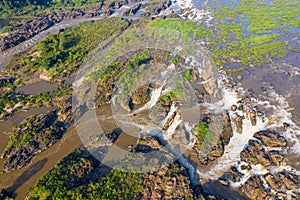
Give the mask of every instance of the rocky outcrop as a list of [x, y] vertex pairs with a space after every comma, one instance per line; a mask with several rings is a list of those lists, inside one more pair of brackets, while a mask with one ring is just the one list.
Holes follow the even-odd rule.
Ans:
[[274, 190], [276, 190], [280, 188], [281, 187], [281, 183], [280, 182], [275, 176], [270, 173], [269, 173], [264, 176], [264, 177], [269, 186]]
[[[199, 161], [201, 165], [207, 165], [211, 162], [222, 156], [224, 154], [225, 146], [225, 145], [229, 144], [230, 140], [233, 135], [233, 131], [231, 125], [231, 121], [228, 112], [224, 112], [222, 116], [220, 116], [219, 120], [222, 120], [223, 124], [223, 126], [221, 126], [220, 133], [215, 132], [215, 134], [219, 135], [219, 137], [213, 142], [212, 147], [206, 155], [202, 154], [204, 155], [199, 156]], [[203, 120], [203, 121], [208, 122], [212, 121], [211, 120], [210, 118], [214, 116], [206, 116]], [[213, 120], [214, 122], [215, 120], [215, 119]], [[198, 135], [195, 133], [194, 133], [194, 134]]]
[[[69, 20], [84, 16], [89, 17], [94, 17], [99, 15], [102, 13], [106, 16], [113, 14], [115, 9], [119, 9], [120, 7], [129, 3], [130, 2], [137, 2], [140, 0], [135, 0], [131, 1], [126, 0], [124, 1], [114, 2], [107, 4], [100, 3], [84, 8], [73, 8], [69, 10], [65, 11], [60, 9], [55, 12], [48, 14], [44, 14], [36, 16], [32, 19], [25, 21], [20, 22], [13, 27], [13, 30], [4, 35], [0, 39], [0, 50], [4, 51], [5, 50], [13, 47], [35, 36], [41, 32], [64, 20]], [[138, 9], [136, 10], [132, 10], [132, 12], [136, 12]]]
[[242, 188], [242, 190], [247, 198], [253, 200], [263, 200], [271, 198], [269, 192], [264, 189], [263, 184], [263, 183], [260, 176], [255, 176], [251, 177], [247, 180]]
[[139, 4], [131, 8], [129, 8], [122, 14], [124, 17], [129, 16], [134, 16], [138, 11], [141, 7], [141, 4]]
[[261, 131], [254, 134], [254, 137], [260, 139], [265, 146], [270, 147], [285, 147], [287, 146], [287, 142], [285, 138], [279, 135], [278, 133], [270, 131]]
[[14, 199], [13, 196], [14, 195], [5, 189], [1, 189], [0, 195], [0, 199], [3, 200], [7, 200]]
[[190, 185], [191, 185], [188, 174], [187, 170], [183, 167], [177, 162], [169, 166], [165, 166], [160, 169], [148, 174], [144, 175], [143, 180], [143, 190], [139, 194], [137, 199], [185, 199], [190, 198], [191, 200], [193, 196], [193, 192]]
[[241, 134], [243, 131], [243, 120], [246, 118], [243, 116], [241, 116], [237, 114], [233, 116], [232, 121], [234, 124], [234, 129], [236, 132]]
[[271, 163], [270, 157], [261, 144], [254, 140], [250, 140], [249, 143], [248, 147], [243, 150], [240, 154], [241, 160], [251, 164], [260, 164], [265, 166], [269, 166]]
[[163, 0], [159, 1], [149, 1], [149, 3], [142, 5], [141, 9], [144, 13], [143, 16], [147, 16], [156, 15], [160, 14], [161, 12], [162, 11], [166, 9], [171, 6], [172, 3], [171, 0]]
[[13, 141], [14, 145], [5, 150], [1, 156], [3, 158], [7, 157], [7, 160], [3, 163], [3, 168], [6, 172], [21, 168], [29, 164], [32, 158], [37, 154], [47, 149], [55, 143], [61, 138], [63, 134], [66, 129], [65, 125], [61, 122], [57, 121], [57, 115], [56, 110], [47, 114], [38, 115], [33, 122], [32, 120], [30, 125], [26, 124], [20, 126], [20, 127], [13, 131], [13, 135], [17, 135]]
[[280, 180], [285, 186], [287, 189], [292, 190], [299, 191], [300, 187], [300, 177], [295, 174], [291, 173], [292, 172], [283, 171], [278, 173], [278, 176]]
[[131, 97], [132, 103], [136, 105], [140, 105], [145, 103], [150, 100], [150, 93], [151, 93], [149, 89], [149, 85], [145, 85], [145, 86], [140, 87], [134, 90], [133, 93]]
[[252, 126], [256, 126], [257, 122], [257, 120], [256, 111], [252, 109], [250, 109], [248, 113], [247, 113], [250, 119], [251, 123]]
[[284, 155], [279, 151], [273, 150], [269, 152], [269, 154], [273, 164], [277, 166], [280, 166], [281, 163], [284, 158]]
[[63, 20], [68, 20], [73, 19], [78, 17], [82, 17], [86, 13], [81, 9], [74, 9], [74, 8], [70, 10], [65, 12], [61, 10], [57, 12], [53, 12], [50, 14], [46, 14], [37, 16], [30, 20], [17, 24], [14, 29], [0, 39], [0, 49], [3, 51], [7, 49], [15, 46], [22, 42], [23, 42], [33, 37], [39, 33], [51, 27], [55, 24], [60, 22]]
[[228, 175], [229, 180], [233, 182], [239, 182], [244, 175], [244, 174], [239, 171], [235, 166], [232, 166]]
[[222, 142], [223, 145], [228, 145], [230, 141], [230, 139], [233, 135], [233, 130], [231, 124], [231, 120], [228, 112], [224, 112], [223, 114], [224, 118], [224, 121], [223, 130], [220, 136], [220, 138]]

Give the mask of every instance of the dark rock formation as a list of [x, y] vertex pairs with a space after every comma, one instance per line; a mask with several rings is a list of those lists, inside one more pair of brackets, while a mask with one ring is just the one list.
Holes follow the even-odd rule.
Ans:
[[252, 126], [256, 126], [257, 122], [256, 113], [256, 111], [252, 109], [250, 109], [248, 113]]
[[295, 174], [291, 173], [292, 172], [283, 171], [278, 173], [278, 176], [280, 180], [285, 186], [287, 189], [292, 190], [299, 191], [300, 187], [300, 177]]
[[281, 161], [284, 159], [284, 156], [281, 152], [273, 150], [269, 152], [270, 157], [271, 159], [274, 164], [274, 165], [279, 166], [280, 166]]
[[287, 146], [287, 142], [285, 138], [279, 135], [278, 133], [270, 131], [262, 131], [255, 133], [254, 137], [255, 137], [261, 140], [264, 145], [268, 147], [285, 147]]
[[123, 14], [124, 17], [129, 16], [134, 16], [138, 11], [141, 7], [142, 4], [139, 4], [135, 6], [126, 10]]
[[263, 183], [260, 176], [254, 176], [252, 177], [251, 177], [247, 180], [242, 188], [242, 190], [248, 199], [255, 200], [262, 200], [269, 199], [270, 195], [268, 191], [266, 191], [263, 187]]
[[236, 105], [232, 105], [231, 108], [232, 111], [236, 111], [237, 110], [237, 106]]
[[169, 166], [165, 166], [153, 172], [143, 175], [143, 190], [139, 194], [137, 199], [185, 199], [190, 198], [191, 200], [193, 196], [193, 192], [191, 188], [191, 184], [189, 178], [188, 171], [177, 162]]
[[0, 195], [0, 199], [2, 200], [6, 200], [13, 199], [13, 194], [8, 191], [4, 189], [1, 189]]
[[237, 114], [233, 117], [232, 121], [234, 122], [234, 125], [235, 123], [234, 130], [238, 133], [242, 133], [243, 131], [243, 120], [246, 118], [243, 116], [241, 116]]
[[149, 86], [150, 85], [146, 85], [141, 87], [140, 87], [135, 90], [134, 91], [131, 97], [132, 103], [136, 105], [140, 105], [145, 103], [150, 100], [149, 96], [151, 92], [150, 93]]
[[171, 6], [171, 1], [169, 0], [163, 0], [159, 2], [154, 2], [150, 1], [149, 3], [142, 5], [141, 9], [145, 12], [143, 15], [144, 16], [156, 15], [160, 14], [160, 12], [166, 9]]
[[238, 170], [235, 166], [232, 166], [229, 173], [229, 178], [232, 182], [236, 182], [240, 181], [244, 174], [239, 171]]
[[256, 141], [250, 139], [248, 147], [243, 150], [240, 154], [241, 158], [241, 160], [247, 162], [251, 164], [260, 164], [265, 166], [269, 166], [271, 163], [270, 157], [269, 157], [268, 153], [264, 150], [263, 146]]
[[269, 173], [264, 176], [264, 177], [268, 184], [272, 189], [276, 190], [281, 187], [281, 183], [280, 182], [275, 176], [270, 173]]

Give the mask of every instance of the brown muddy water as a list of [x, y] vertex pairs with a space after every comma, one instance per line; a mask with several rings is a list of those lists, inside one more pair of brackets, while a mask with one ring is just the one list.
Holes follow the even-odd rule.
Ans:
[[[41, 108], [33, 107], [27, 110], [29, 111], [26, 112], [20, 111], [14, 114], [9, 120], [3, 121], [0, 122], [0, 151], [2, 152], [5, 147], [7, 144], [8, 140], [8, 136], [4, 135], [3, 133], [7, 131], [10, 131], [12, 127], [19, 124], [26, 118], [30, 116], [39, 114], [46, 113], [49, 109], [45, 107], [39, 107]], [[0, 165], [2, 164], [0, 159]]]
[[[20, 169], [11, 172], [0, 174], [0, 188], [4, 188], [11, 192], [15, 193], [17, 199], [24, 199], [29, 191], [46, 172], [50, 170], [61, 160], [74, 150], [83, 145], [81, 140], [77, 133], [76, 127], [71, 125], [68, 129], [63, 138], [48, 149], [34, 157], [29, 165]], [[9, 138], [2, 133], [5, 131], [9, 131], [13, 126], [18, 124], [31, 115], [45, 113], [49, 109], [42, 107], [44, 108], [32, 108], [27, 111], [29, 112], [18, 112], [9, 120], [0, 123], [1, 131], [0, 135], [1, 153], [7, 144]], [[96, 109], [96, 114], [101, 127], [105, 133], [108, 133], [119, 128], [112, 117], [111, 106], [104, 106], [99, 109]], [[136, 144], [136, 138], [135, 138], [124, 133], [123, 132], [115, 143], [115, 146], [122, 149], [127, 150], [129, 145]], [[103, 161], [110, 160], [110, 153], [117, 155], [115, 152], [111, 152], [106, 155]], [[2, 167], [4, 159], [0, 159], [0, 167]], [[113, 159], [117, 159], [115, 156]]]
[[32, 95], [36, 95], [43, 92], [49, 92], [54, 90], [58, 85], [57, 83], [50, 83], [46, 81], [42, 80], [41, 81], [31, 84], [27, 86], [22, 86], [17, 88], [16, 91], [17, 92], [21, 92], [25, 94]]
[[81, 140], [80, 140], [74, 127], [70, 127], [61, 140], [55, 144], [45, 151], [39, 154], [34, 157], [29, 165], [23, 168], [7, 173], [0, 175], [0, 188], [6, 188], [7, 190], [16, 194], [16, 199], [24, 199], [29, 191], [34, 185], [45, 173], [51, 169], [56, 165], [58, 161], [62, 159], [74, 150], [82, 145]]

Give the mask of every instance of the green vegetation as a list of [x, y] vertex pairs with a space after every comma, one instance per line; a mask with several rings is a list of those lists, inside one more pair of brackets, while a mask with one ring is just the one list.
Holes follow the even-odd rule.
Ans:
[[289, 48], [286, 42], [287, 38], [280, 37], [283, 35], [287, 35], [290, 29], [294, 27], [299, 27], [300, 22], [299, 13], [299, 2], [295, 0], [271, 1], [273, 2], [253, 0], [252, 1], [244, 0], [239, 0], [239, 4], [235, 4], [233, 0], [228, 3], [218, 3], [212, 5], [216, 8], [215, 16], [218, 20], [218, 24], [215, 28], [216, 36], [208, 40], [209, 47], [212, 51], [212, 55], [217, 65], [221, 66], [228, 65], [233, 62], [238, 63], [241, 71], [251, 65], [261, 65], [271, 60], [285, 56]]
[[172, 63], [176, 65], [176, 64], [184, 61], [184, 59], [182, 57], [178, 56], [176, 56], [172, 61]]
[[133, 199], [134, 195], [142, 189], [142, 183], [141, 174], [137, 173], [128, 173], [120, 171], [117, 169], [112, 169], [106, 176], [102, 177], [95, 181], [90, 183], [91, 179], [86, 178], [86, 175], [92, 173], [96, 166], [99, 165], [95, 159], [91, 158], [93, 156], [88, 157], [84, 157], [75, 152], [73, 152], [57, 164], [54, 168], [44, 175], [30, 191], [30, 199], [103, 199]]
[[268, 62], [273, 59], [284, 57], [290, 48], [288, 42], [289, 38], [281, 35], [288, 35], [290, 28], [298, 28], [300, 23], [299, 12], [300, 6], [299, 1], [295, 0], [271, 1], [273, 2], [253, 0], [251, 1], [245, 0], [239, 0], [237, 5], [234, 1], [225, 2], [210, 2], [215, 9], [214, 15], [217, 20], [217, 22], [213, 28], [204, 28], [203, 24], [197, 25], [192, 22], [187, 22], [181, 19], [176, 19], [154, 20], [149, 22], [148, 26], [152, 27], [175, 30], [182, 32], [184, 37], [194, 36], [194, 39], [198, 39], [205, 40], [215, 62], [219, 66], [224, 66], [231, 69], [231, 63], [235, 63], [239, 70], [233, 70], [229, 73], [234, 73], [246, 69], [250, 66], [254, 66], [261, 65]]
[[28, 76], [37, 71], [45, 71], [48, 77], [52, 80], [70, 75], [82, 64], [83, 60], [87, 53], [93, 49], [99, 44], [120, 31], [128, 25], [126, 21], [116, 18], [107, 18], [94, 22], [88, 22], [82, 23], [61, 33], [53, 35], [50, 35], [40, 42], [39, 42], [35, 48], [20, 59], [19, 57], [15, 56], [6, 67], [6, 71], [11, 72], [16, 72], [21, 71], [23, 76]]
[[197, 124], [197, 126], [191, 131], [197, 135], [198, 142], [197, 144], [199, 149], [201, 149], [202, 145], [202, 143], [206, 141], [206, 140], [211, 138], [212, 136], [213, 138], [213, 132], [212, 134], [209, 130], [209, 124], [205, 122], [201, 121]]
[[12, 131], [4, 133], [10, 136], [10, 140], [9, 140], [8, 144], [4, 150], [4, 154], [9, 154], [20, 147], [26, 145], [36, 134], [41, 132], [41, 131], [46, 133], [47, 137], [51, 137], [55, 135], [60, 133], [56, 132], [59, 130], [55, 127], [57, 126], [60, 127], [61, 125], [57, 122], [55, 116], [51, 113], [47, 113], [49, 114], [44, 115], [49, 117], [47, 120], [46, 117], [36, 116], [31, 117], [26, 119], [25, 122], [24, 122], [19, 125], [13, 127]]
[[250, 161], [255, 162], [258, 160], [254, 157], [250, 157]]
[[3, 116], [9, 113], [11, 113], [15, 112], [19, 110], [23, 107], [37, 106], [40, 107], [44, 105], [48, 106], [48, 107], [52, 106], [56, 106], [60, 107], [65, 104], [61, 102], [62, 98], [64, 98], [64, 99], [68, 97], [72, 94], [72, 89], [71, 87], [67, 85], [61, 84], [54, 90], [50, 92], [43, 92], [36, 95], [30, 95], [18, 94], [14, 92], [5, 92], [1, 94], [0, 95], [0, 116]]
[[126, 69], [120, 76], [118, 81], [116, 81], [120, 84], [120, 88], [122, 88], [122, 94], [125, 95], [131, 94], [132, 91], [133, 93], [133, 87], [135, 83], [139, 80], [141, 80], [145, 78], [149, 72], [149, 65], [146, 65], [146, 63], [150, 63], [151, 57], [149, 53], [141, 52], [142, 53], [137, 53], [128, 61], [126, 65]]
[[0, 17], [25, 17], [23, 16], [30, 17], [36, 14], [50, 11], [52, 9], [64, 8], [79, 7], [88, 4], [103, 2], [103, 0], [25, 0], [27, 1], [21, 0], [2, 0], [4, 1], [0, 1]]
[[189, 69], [187, 70], [186, 70], [185, 74], [185, 78], [186, 80], [191, 81], [193, 76], [192, 71], [193, 70]]
[[207, 30], [209, 29], [202, 28], [198, 25], [196, 23], [192, 22], [177, 18], [168, 18], [164, 20], [154, 20], [149, 22], [148, 27], [158, 28], [175, 30], [181, 32], [185, 38], [186, 37], [190, 36], [196, 38], [197, 38], [213, 34], [212, 30]]

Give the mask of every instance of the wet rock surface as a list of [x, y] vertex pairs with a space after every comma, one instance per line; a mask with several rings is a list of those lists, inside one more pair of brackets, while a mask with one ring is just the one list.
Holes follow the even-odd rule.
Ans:
[[300, 187], [300, 177], [297, 175], [291, 172], [283, 171], [278, 173], [278, 176], [280, 180], [285, 186], [287, 189], [292, 190], [299, 191]]
[[235, 124], [234, 129], [237, 133], [242, 133], [243, 131], [243, 121], [245, 118], [246, 117], [236, 114], [233, 118], [232, 120], [234, 124]]
[[264, 189], [263, 184], [263, 183], [260, 176], [255, 176], [251, 177], [247, 180], [242, 188], [242, 189], [244, 193], [248, 199], [257, 200], [259, 199], [262, 200], [270, 198], [269, 192]]
[[2, 200], [6, 200], [13, 199], [13, 194], [8, 191], [4, 189], [1, 189], [0, 194], [0, 199]]
[[123, 14], [124, 17], [129, 16], [134, 16], [138, 11], [141, 7], [141, 4], [139, 4], [135, 6], [126, 10]]
[[265, 166], [269, 166], [271, 163], [270, 157], [261, 144], [258, 142], [254, 140], [250, 140], [247, 148], [244, 149], [240, 154], [241, 160], [246, 162], [249, 163], [256, 165], [256, 164], [260, 164]]
[[255, 133], [254, 137], [260, 139], [265, 146], [270, 147], [285, 147], [287, 146], [287, 142], [285, 138], [279, 135], [278, 133], [270, 131], [261, 131], [256, 133]]
[[281, 183], [280, 182], [275, 176], [270, 173], [269, 173], [264, 176], [264, 177], [269, 186], [274, 190], [276, 190], [280, 188], [281, 187]]

